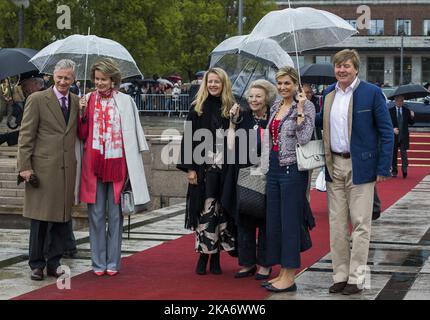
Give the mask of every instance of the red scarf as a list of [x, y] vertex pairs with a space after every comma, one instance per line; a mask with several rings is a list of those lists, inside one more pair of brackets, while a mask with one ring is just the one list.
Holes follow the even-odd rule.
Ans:
[[116, 182], [124, 180], [122, 169], [122, 164], [125, 160], [122, 134], [119, 111], [115, 105], [113, 97], [113, 89], [103, 93], [98, 91], [94, 92], [90, 101], [90, 108], [94, 109], [93, 128], [93, 138], [91, 146], [92, 148], [93, 170], [94, 174], [104, 182]]

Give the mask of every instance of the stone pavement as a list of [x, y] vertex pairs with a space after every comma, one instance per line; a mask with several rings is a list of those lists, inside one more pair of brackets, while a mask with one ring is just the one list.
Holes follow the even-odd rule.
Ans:
[[[54, 283], [56, 279], [47, 276], [43, 281], [34, 281], [30, 280], [30, 272], [28, 264], [28, 245], [29, 231], [22, 229], [0, 229], [0, 300], [9, 299]], [[130, 239], [128, 239], [128, 222], [126, 218], [124, 221], [124, 228], [122, 250], [122, 257], [126, 257], [133, 254], [155, 246], [167, 241], [173, 240], [191, 232], [183, 228], [184, 214], [185, 205], [175, 205], [168, 207], [137, 215], [132, 220], [131, 225]], [[91, 263], [88, 238], [88, 231], [75, 231], [78, 252], [76, 257], [72, 259], [62, 259], [62, 263], [70, 267], [73, 276], [86, 272], [91, 270]]]
[[328, 288], [332, 283], [332, 270], [330, 253], [299, 275], [296, 279], [298, 290], [296, 294], [286, 293], [273, 294], [269, 299], [274, 300], [358, 300], [430, 300], [430, 175], [428, 175], [414, 188], [407, 194], [384, 212], [379, 219], [373, 222], [372, 229], [368, 266], [371, 272], [370, 279], [370, 288], [357, 295], [347, 296], [339, 294], [328, 294]]
[[[302, 300], [306, 299], [331, 300], [359, 300], [390, 299], [394, 300], [409, 299], [430, 300], [430, 199], [430, 175], [428, 175], [410, 192], [385, 211], [381, 218], [373, 223], [368, 267], [370, 268], [370, 287], [361, 294], [350, 296], [328, 294], [328, 288], [332, 282], [331, 273], [331, 258], [329, 254], [296, 277], [299, 290], [295, 293], [282, 293], [270, 295], [269, 300]], [[0, 300], [9, 299], [54, 283], [55, 279], [49, 277], [40, 282], [31, 281], [28, 263], [28, 230], [18, 229], [0, 229]], [[123, 257], [142, 251], [167, 241], [176, 239], [191, 232], [183, 228], [185, 204], [180, 204], [136, 216], [132, 218], [130, 240], [127, 234], [127, 219], [124, 223]], [[90, 256], [88, 238], [88, 231], [74, 232], [78, 242], [78, 255], [72, 259], [63, 259], [63, 263], [69, 266], [73, 276], [90, 270]]]

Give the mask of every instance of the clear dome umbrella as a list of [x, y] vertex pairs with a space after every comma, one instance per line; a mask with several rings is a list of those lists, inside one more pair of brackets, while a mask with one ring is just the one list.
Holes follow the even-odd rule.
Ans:
[[[289, 7], [287, 9], [272, 11], [267, 14], [259, 21], [250, 34], [247, 41], [252, 42], [258, 41], [264, 39], [271, 39], [275, 41], [287, 52], [295, 52], [297, 60], [297, 66], [299, 69], [298, 56], [298, 52], [329, 46], [339, 43], [357, 33], [357, 30], [346, 21], [340, 17], [329, 12], [308, 7], [294, 8]], [[290, 7], [290, 0], [288, 2]]]
[[139, 68], [131, 55], [121, 44], [112, 40], [98, 37], [94, 35], [73, 35], [64, 39], [56, 41], [39, 51], [30, 61], [38, 68], [41, 73], [53, 74], [56, 63], [62, 59], [72, 59], [76, 64], [76, 80], [90, 80], [90, 69], [93, 64], [102, 58], [110, 58], [116, 62], [121, 72], [122, 78], [126, 78], [141, 75]]
[[226, 39], [213, 50], [210, 55], [210, 67], [219, 67], [225, 70], [232, 82], [233, 92], [237, 98], [241, 99], [251, 83], [255, 80], [260, 79], [265, 79], [275, 84], [275, 75], [278, 69], [283, 66], [294, 66], [293, 61], [286, 51], [282, 49], [276, 41], [269, 39], [265, 39], [255, 42], [251, 42], [247, 41], [248, 35], [236, 36]]

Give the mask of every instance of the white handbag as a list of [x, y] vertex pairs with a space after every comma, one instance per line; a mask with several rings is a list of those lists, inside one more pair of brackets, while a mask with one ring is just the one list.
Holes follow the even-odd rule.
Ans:
[[322, 140], [310, 140], [307, 144], [303, 145], [297, 144], [296, 147], [296, 153], [298, 169], [300, 171], [305, 171], [310, 170], [321, 167], [325, 165], [325, 155], [324, 148]]
[[127, 178], [122, 191], [120, 195], [120, 201], [121, 211], [124, 216], [127, 215], [131, 215], [147, 210], [147, 205], [145, 204], [140, 204], [136, 205], [134, 199], [133, 192], [131, 187], [131, 183], [128, 177]]
[[127, 178], [120, 196], [121, 211], [123, 215], [130, 215], [135, 213], [136, 211], [133, 194], [131, 187], [131, 184], [129, 178]]

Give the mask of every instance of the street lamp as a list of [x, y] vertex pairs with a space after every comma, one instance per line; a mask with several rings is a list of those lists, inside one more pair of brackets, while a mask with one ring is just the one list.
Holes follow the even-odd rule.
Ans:
[[24, 9], [29, 7], [30, 3], [29, 4], [29, 0], [12, 0], [13, 3], [20, 8], [19, 11], [18, 15], [19, 19], [18, 34], [18, 47], [22, 47], [24, 42]]
[[[409, 23], [409, 21], [404, 21], [401, 33], [401, 44], [400, 63], [400, 78], [399, 85], [402, 85], [403, 83], [403, 79], [404, 57], [404, 36], [406, 32], [405, 33], [405, 23], [408, 27]], [[407, 28], [406, 28], [407, 31], [409, 29]]]
[[243, 0], [239, 0], [238, 9], [238, 35], [242, 35], [243, 33]]

